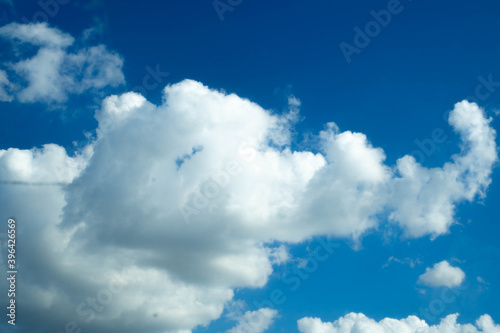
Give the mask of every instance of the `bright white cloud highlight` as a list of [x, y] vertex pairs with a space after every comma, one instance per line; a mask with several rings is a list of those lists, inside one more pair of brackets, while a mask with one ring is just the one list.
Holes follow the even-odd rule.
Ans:
[[[48, 104], [65, 102], [70, 94], [79, 94], [92, 89], [101, 89], [108, 86], [115, 87], [124, 83], [124, 77], [122, 71], [123, 60], [116, 54], [109, 52], [104, 45], [77, 48], [73, 37], [55, 28], [50, 27], [45, 23], [38, 23], [24, 24], [12, 23], [0, 28], [0, 37], [12, 42], [18, 50], [12, 55], [20, 60], [15, 62], [11, 59], [4, 63], [5, 70], [0, 72], [0, 101], [11, 101], [16, 97], [19, 102], [26, 103], [42, 102]], [[7, 80], [6, 71], [11, 81]], [[9, 87], [9, 93], [5, 88]]]
[[[70, 157], [58, 145], [49, 145], [41, 149], [0, 151], [0, 178], [6, 180], [71, 182], [65, 187], [4, 186], [0, 188], [0, 211], [16, 216], [26, 226], [19, 249], [32, 254], [23, 264], [24, 293], [18, 297], [28, 318], [49, 318], [48, 330], [62, 330], [66, 321], [74, 319], [86, 332], [187, 332], [220, 317], [235, 288], [262, 287], [267, 283], [274, 266], [290, 259], [283, 243], [299, 242], [316, 235], [358, 238], [381, 223], [379, 216], [389, 210], [390, 222], [400, 225], [407, 237], [436, 236], [446, 233], [452, 224], [455, 204], [485, 194], [496, 157], [495, 133], [481, 109], [473, 103], [459, 102], [450, 115], [450, 123], [462, 139], [462, 150], [441, 168], [427, 169], [408, 156], [402, 157], [395, 168], [385, 165], [385, 152], [370, 143], [365, 134], [341, 130], [331, 122], [318, 135], [322, 151], [291, 151], [292, 130], [300, 104], [296, 98], [290, 99], [290, 113], [276, 115], [245, 99], [212, 90], [195, 81], [186, 80], [165, 88], [163, 105], [155, 106], [136, 93], [108, 97], [96, 115], [98, 122], [97, 137], [77, 157]], [[121, 275], [128, 285], [92, 317], [86, 300], [107, 288], [114, 275]], [[54, 32], [56, 49], [68, 38]]]
[[446, 260], [441, 262], [437, 263], [431, 268], [426, 268], [425, 273], [420, 276], [418, 282], [424, 285], [432, 287], [439, 287], [443, 286], [449, 288], [458, 286], [462, 283], [465, 278], [465, 273], [458, 267], [454, 267], [450, 265]]
[[263, 308], [255, 311], [248, 311], [237, 321], [239, 321], [237, 325], [231, 329], [226, 332], [228, 333], [261, 333], [265, 331], [270, 327], [278, 313], [277, 311], [272, 309], [267, 308]]
[[318, 318], [303, 318], [298, 321], [298, 328], [301, 333], [500, 333], [500, 325], [495, 325], [492, 319], [489, 315], [483, 315], [476, 321], [475, 325], [469, 324], [458, 324], [457, 321], [458, 314], [449, 315], [441, 320], [439, 325], [430, 326], [424, 321], [415, 316], [409, 316], [408, 318], [399, 320], [390, 318], [385, 318], [379, 322], [367, 317], [363, 314], [350, 313], [333, 322], [323, 322]]
[[397, 165], [398, 176], [393, 180], [391, 204], [394, 209], [389, 218], [405, 228], [407, 235], [416, 237], [428, 234], [435, 236], [446, 233], [453, 222], [453, 215], [456, 203], [464, 201], [472, 201], [477, 196], [484, 196], [486, 189], [491, 181], [490, 176], [493, 165], [497, 159], [497, 154], [495, 140], [496, 134], [494, 129], [488, 125], [493, 120], [485, 116], [484, 110], [480, 109], [476, 104], [463, 101], [456, 104], [454, 109], [449, 116], [449, 123], [462, 139], [461, 153], [452, 156], [452, 162], [445, 163], [443, 167], [428, 169], [417, 163], [413, 157], [406, 156], [398, 160]]

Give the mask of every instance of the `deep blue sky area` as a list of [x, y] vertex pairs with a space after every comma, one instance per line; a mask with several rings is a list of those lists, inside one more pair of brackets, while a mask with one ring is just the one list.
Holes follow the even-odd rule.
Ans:
[[[348, 64], [339, 47], [341, 41], [354, 45], [354, 26], [363, 28], [372, 18], [369, 11], [387, 9], [387, 1], [314, 2], [290, 1], [285, 4], [272, 4], [262, 1], [245, 1], [224, 14], [224, 20], [220, 21], [212, 2], [182, 1], [150, 1], [143, 3], [132, 1], [106, 2], [94, 9], [84, 10], [77, 0], [60, 6], [58, 14], [49, 18], [49, 23], [77, 36], [97, 22], [104, 27], [99, 41], [125, 58], [124, 71], [129, 89], [142, 85], [147, 66], [171, 73], [158, 88], [148, 93], [148, 98], [157, 103], [161, 101], [161, 86], [188, 78], [198, 80], [211, 87], [228, 91], [250, 99], [269, 109], [282, 110], [290, 93], [301, 99], [304, 119], [298, 126], [298, 132], [308, 131], [317, 132], [328, 121], [335, 121], [341, 128], [366, 133], [374, 144], [386, 148], [390, 143], [391, 149], [385, 151], [391, 161], [413, 149], [413, 140], [428, 136], [435, 127], [447, 127], [442, 115], [458, 101], [475, 94], [478, 76], [500, 78], [500, 70], [496, 62], [500, 55], [500, 49], [496, 42], [500, 37], [497, 3], [492, 1], [470, 2], [451, 2], [401, 1], [402, 12], [393, 15], [390, 24], [381, 30], [360, 53], [352, 55], [352, 62]], [[54, 140], [52, 135], [66, 140], [65, 145], [76, 139], [56, 130], [54, 122], [61, 122], [59, 115], [48, 113], [40, 118], [51, 130], [36, 136], [40, 141], [25, 141], [24, 148]], [[65, 128], [71, 128], [81, 137], [81, 130], [93, 130], [93, 112], [76, 107], [65, 120]], [[42, 9], [34, 3], [18, 1], [16, 5], [14, 18], [22, 22], [21, 17], [31, 18]], [[496, 107], [500, 94], [493, 93], [481, 105]], [[1, 129], [9, 139], [15, 126], [9, 126], [4, 122]], [[16, 123], [23, 123], [24, 116], [20, 110]], [[17, 105], [1, 106], [11, 108]]]
[[[79, 39], [85, 29], [98, 26], [100, 30], [89, 43], [105, 45], [124, 59], [125, 86], [98, 91], [98, 97], [121, 93], [142, 85], [149, 68], [158, 68], [170, 74], [145, 96], [154, 103], [161, 104], [163, 87], [187, 78], [197, 80], [210, 87], [237, 94], [279, 114], [286, 109], [288, 96], [292, 94], [301, 100], [301, 120], [296, 127], [295, 149], [300, 149], [304, 135], [319, 133], [327, 122], [335, 122], [341, 129], [365, 133], [374, 146], [384, 148], [389, 166], [406, 154], [413, 154], [427, 167], [442, 166], [459, 148], [459, 140], [447, 123], [447, 115], [456, 103], [467, 98], [480, 104], [493, 119], [492, 127], [500, 129], [495, 111], [500, 109], [500, 5], [499, 1], [401, 0], [399, 13], [391, 15], [391, 21], [364, 46], [347, 61], [339, 45], [343, 42], [355, 46], [355, 26], [364, 31], [367, 23], [374, 20], [370, 12], [388, 9], [388, 0], [315, 1], [293, 0], [273, 2], [261, 0], [244, 0], [220, 18], [211, 1], [177, 0], [145, 1], [71, 1], [61, 6], [47, 22]], [[331, 321], [350, 312], [361, 312], [374, 319], [403, 318], [420, 311], [441, 295], [442, 289], [429, 289], [417, 284], [418, 276], [434, 263], [444, 260], [460, 265], [467, 275], [459, 295], [434, 318], [425, 319], [432, 325], [450, 313], [460, 313], [459, 322], [472, 322], [487, 312], [496, 322], [500, 322], [500, 265], [499, 228], [500, 170], [495, 168], [487, 195], [479, 204], [463, 202], [456, 209], [458, 224], [451, 227], [451, 232], [434, 240], [427, 237], [409, 240], [390, 233], [390, 227], [384, 223], [364, 237], [358, 247], [348, 240], [335, 240], [340, 247], [293, 291], [281, 278], [293, 271], [294, 262], [276, 269], [267, 285], [261, 289], [236, 290], [235, 299], [246, 301], [249, 310], [257, 310], [252, 302], [265, 300], [274, 289], [282, 290], [287, 300], [277, 307], [281, 315], [273, 324], [271, 332], [297, 332], [297, 319], [310, 315]], [[27, 149], [47, 143], [56, 143], [71, 151], [85, 142], [85, 132], [95, 133], [94, 113], [101, 100], [93, 95], [83, 95], [69, 100], [65, 106], [48, 107], [42, 104], [0, 103], [0, 149], [15, 147]], [[30, 21], [42, 9], [36, 1], [14, 1], [13, 9], [0, 2], [4, 14], [0, 25], [26, 18]], [[234, 323], [224, 316], [208, 327], [197, 328], [194, 332], [219, 332], [230, 328]], [[436, 128], [447, 136], [444, 142], [434, 143], [430, 153], [426, 153], [415, 141], [428, 142]], [[308, 258], [307, 246], [316, 246], [317, 238], [290, 248], [297, 258]], [[415, 266], [387, 260], [391, 257], [416, 260]], [[0, 57], [8, 53], [9, 44], [2, 40]]]

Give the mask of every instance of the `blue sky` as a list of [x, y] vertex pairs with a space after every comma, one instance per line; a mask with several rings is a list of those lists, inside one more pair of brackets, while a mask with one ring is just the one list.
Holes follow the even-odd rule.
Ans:
[[[0, 184], [2, 221], [11, 216], [25, 222], [18, 236], [20, 256], [20, 300], [34, 303], [24, 310], [20, 301], [18, 324], [0, 326], [11, 332], [62, 331], [72, 315], [83, 332], [114, 332], [116, 318], [147, 318], [120, 328], [145, 332], [246, 332], [237, 328], [252, 311], [268, 310], [249, 332], [335, 332], [341, 323], [328, 324], [354, 311], [378, 322], [387, 317], [400, 320], [414, 314], [431, 325], [438, 325], [445, 316], [459, 313], [458, 324], [473, 323], [485, 313], [499, 324], [500, 271], [499, 218], [500, 181], [495, 133], [500, 107], [500, 6], [494, 1], [465, 2], [409, 0], [270, 3], [266, 1], [104, 1], [0, 1], [0, 181], [63, 182], [68, 185], [51, 188]], [[211, 201], [210, 209], [199, 209], [190, 227], [178, 216], [179, 202], [193, 199], [193, 189], [203, 188], [208, 174], [229, 169], [231, 143], [256, 134], [264, 128], [267, 136], [257, 143], [257, 160], [236, 174]], [[104, 289], [108, 280], [94, 279], [129, 267], [152, 274], [117, 296], [98, 318], [87, 323], [73, 311], [83, 299]], [[337, 245], [323, 262], [314, 258], [315, 249], [326, 241]], [[163, 171], [173, 155], [185, 160], [177, 171]], [[261, 306], [273, 292], [282, 292], [281, 301]], [[65, 249], [51, 249], [50, 240], [63, 237]], [[390, 13], [386, 26], [373, 22], [379, 13]], [[94, 255], [101, 256], [108, 266], [98, 270]], [[135, 241], [130, 240], [136, 231], [129, 224], [143, 223]], [[57, 313], [54, 326], [48, 325], [46, 313]], [[38, 262], [52, 268], [52, 273], [41, 274]], [[346, 57], [341, 44], [358, 48]], [[356, 43], [360, 29], [366, 35], [362, 47]], [[477, 325], [478, 332], [496, 332], [493, 328]], [[390, 332], [390, 324], [368, 322]], [[308, 260], [313, 269], [299, 276]], [[119, 307], [126, 302], [139, 302], [142, 306]], [[67, 255], [57, 267], [56, 253]], [[59, 65], [49, 64], [60, 56], [64, 58]], [[79, 264], [73, 275], [64, 270]], [[365, 31], [369, 25], [378, 27], [376, 32]], [[188, 290], [177, 295], [170, 290]], [[32, 298], [45, 299], [36, 305]], [[183, 246], [192, 249], [179, 254]], [[26, 67], [26, 59], [36, 59]]]

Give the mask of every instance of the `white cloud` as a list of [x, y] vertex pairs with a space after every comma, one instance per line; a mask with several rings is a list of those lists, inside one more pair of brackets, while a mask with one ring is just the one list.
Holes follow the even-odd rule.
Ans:
[[386, 318], [378, 322], [360, 313], [350, 313], [333, 322], [323, 322], [318, 318], [305, 317], [298, 321], [298, 328], [301, 333], [482, 333], [500, 333], [500, 326], [495, 324], [489, 315], [482, 315], [476, 322], [475, 326], [470, 324], [458, 324], [457, 321], [458, 314], [449, 315], [441, 320], [440, 325], [430, 326], [424, 321], [415, 316], [409, 316], [408, 318], [399, 320], [390, 318]]
[[283, 245], [279, 245], [281, 246], [269, 248], [268, 251], [269, 258], [270, 258], [272, 263], [278, 265], [288, 262], [292, 259], [290, 255], [287, 247]]
[[278, 314], [277, 310], [266, 308], [262, 308], [255, 311], [247, 311], [243, 316], [239, 318], [237, 325], [231, 329], [226, 332], [228, 333], [261, 333], [267, 330], [271, 325]]
[[449, 122], [462, 139], [462, 153], [452, 156], [452, 162], [447, 163], [441, 168], [428, 169], [417, 163], [413, 157], [407, 155], [397, 161], [397, 171], [400, 176], [393, 180], [392, 189], [393, 196], [390, 200], [390, 204], [395, 210], [390, 214], [390, 219], [405, 227], [407, 236], [418, 237], [427, 234], [435, 236], [446, 233], [453, 222], [455, 204], [466, 200], [471, 201], [478, 195], [485, 196], [485, 190], [491, 182], [490, 176], [492, 168], [497, 159], [497, 154], [495, 141], [496, 133], [489, 125], [491, 119], [486, 118], [484, 111], [474, 103], [463, 101], [456, 104], [454, 110], [450, 113]]
[[0, 28], [0, 35], [5, 38], [15, 41], [16, 40], [20, 42], [27, 43], [38, 46], [42, 46], [56, 48], [64, 48], [69, 46], [74, 43], [73, 37], [55, 28], [51, 28], [45, 23], [37, 23], [25, 24], [11, 23]]
[[391, 262], [395, 262], [401, 264], [406, 264], [413, 268], [417, 265], [422, 263], [420, 259], [419, 258], [415, 259], [408, 258], [400, 259], [393, 256], [392, 256], [388, 259], [387, 263], [382, 266], [382, 268], [388, 267]]
[[[195, 81], [187, 80], [165, 88], [164, 103], [157, 107], [138, 94], [130, 93], [107, 98], [96, 115], [99, 124], [96, 141], [89, 143], [84, 154], [69, 158], [61, 147], [50, 145], [41, 150], [0, 150], [0, 178], [8, 180], [72, 182], [65, 187], [0, 187], [0, 211], [18, 218], [26, 226], [20, 247], [32, 255], [24, 263], [24, 273], [18, 277], [26, 290], [19, 298], [25, 305], [26, 316], [51, 319], [42, 324], [50, 329], [60, 330], [68, 320], [75, 319], [87, 332], [188, 331], [199, 325], [206, 325], [219, 317], [236, 288], [257, 288], [265, 285], [275, 265], [290, 260], [283, 243], [300, 242], [317, 234], [356, 238], [380, 224], [378, 216], [386, 210], [392, 210], [391, 221], [401, 226], [409, 237], [444, 234], [453, 222], [453, 208], [456, 203], [482, 193], [489, 183], [492, 164], [496, 159], [494, 133], [482, 111], [474, 104], [464, 102], [457, 104], [450, 117], [451, 123], [463, 138], [463, 150], [442, 168], [427, 169], [406, 156], [400, 160], [396, 172], [384, 163], [384, 152], [370, 143], [365, 134], [341, 131], [332, 122], [317, 136], [323, 148], [322, 153], [290, 150], [292, 124], [297, 120], [298, 100], [290, 99], [290, 113], [281, 116], [270, 113], [251, 101], [212, 90]], [[107, 287], [114, 274], [122, 274], [129, 284], [87, 324], [89, 316], [76, 316], [75, 307]], [[448, 211], [435, 211], [435, 200], [450, 206]]]
[[458, 286], [462, 283], [465, 278], [465, 273], [458, 267], [454, 267], [450, 265], [446, 260], [441, 262], [437, 263], [431, 268], [426, 268], [425, 273], [420, 276], [418, 282], [424, 285], [432, 287], [437, 287], [444, 286], [449, 288]]
[[[26, 103], [42, 102], [51, 104], [65, 102], [70, 94], [79, 94], [92, 89], [101, 89], [107, 86], [115, 87], [124, 83], [124, 77], [121, 69], [123, 64], [122, 59], [116, 54], [110, 52], [102, 45], [81, 48], [71, 47], [75, 41], [73, 37], [55, 28], [51, 28], [45, 23], [38, 23], [24, 24], [12, 23], [0, 28], [0, 36], [11, 41], [15, 45], [26, 44], [32, 46], [28, 51], [25, 46], [21, 48], [13, 55], [20, 61], [4, 63], [11, 79], [16, 85], [8, 86], [19, 102]], [[0, 100], [9, 101], [13, 99], [11, 95], [2, 99], [5, 94], [1, 85], [7, 86], [8, 82], [0, 76]], [[29, 56], [34, 50], [38, 50], [34, 56]]]
[[14, 86], [8, 79], [6, 71], [0, 70], [0, 101], [9, 102], [13, 100], [13, 98], [10, 94], [10, 91]]
[[478, 276], [476, 277], [478, 278], [476, 278], [479, 283], [484, 284], [488, 284], [482, 277]]

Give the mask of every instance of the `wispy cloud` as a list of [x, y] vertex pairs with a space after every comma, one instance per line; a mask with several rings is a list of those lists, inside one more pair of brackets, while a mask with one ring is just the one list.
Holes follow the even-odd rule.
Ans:
[[[70, 94], [81, 94], [87, 91], [101, 89], [108, 87], [115, 87], [125, 82], [122, 71], [123, 61], [120, 56], [107, 50], [104, 45], [100, 45], [75, 49], [74, 52], [69, 51], [76, 40], [73, 37], [55, 28], [49, 27], [46, 23], [28, 24], [12, 23], [0, 28], [0, 37], [9, 40], [15, 45], [31, 46], [28, 50], [24, 46], [18, 50], [25, 50], [19, 54], [12, 55], [18, 59], [17, 63], [11, 59], [3, 63], [5, 70], [0, 71], [0, 99], [4, 101], [11, 101], [15, 99], [22, 103], [29, 103], [40, 102], [50, 104], [60, 104], [65, 102]], [[24, 52], [32, 52], [37, 49], [35, 56], [26, 59]]]

